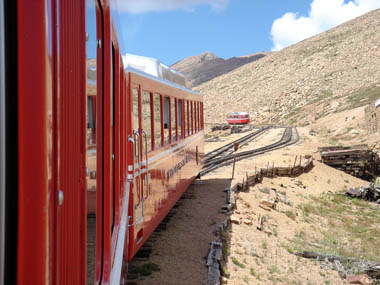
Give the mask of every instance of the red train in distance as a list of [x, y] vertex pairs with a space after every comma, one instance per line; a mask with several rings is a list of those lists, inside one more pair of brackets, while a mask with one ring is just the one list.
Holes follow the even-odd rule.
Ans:
[[[0, 1], [0, 284], [120, 284], [122, 276], [121, 272], [202, 169], [204, 157], [203, 142], [203, 96], [178, 84], [133, 68], [122, 60], [129, 46], [124, 47], [117, 17], [117, 5], [111, 0], [18, 0], [14, 1]], [[178, 79], [177, 73], [171, 76]]]
[[246, 124], [250, 122], [249, 114], [246, 112], [234, 112], [229, 114], [228, 113], [227, 119], [227, 123], [230, 124]]

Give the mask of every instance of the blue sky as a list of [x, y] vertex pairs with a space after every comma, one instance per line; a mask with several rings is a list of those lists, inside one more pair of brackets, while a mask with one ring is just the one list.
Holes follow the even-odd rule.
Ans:
[[264, 1], [258, 0], [118, 0], [120, 26], [123, 34], [125, 49], [129, 53], [156, 58], [166, 64], [170, 65], [186, 57], [199, 54], [207, 50], [221, 57], [226, 58], [251, 54], [262, 51], [278, 50], [298, 41], [323, 31], [376, 8], [380, 8], [380, 0], [268, 0]]

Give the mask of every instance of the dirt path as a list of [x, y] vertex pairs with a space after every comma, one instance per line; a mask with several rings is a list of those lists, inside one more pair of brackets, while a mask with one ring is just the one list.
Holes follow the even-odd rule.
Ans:
[[219, 213], [220, 208], [225, 202], [225, 194], [222, 190], [230, 186], [231, 179], [203, 179], [200, 181], [196, 181], [187, 191], [194, 195], [193, 199], [185, 199], [181, 200], [180, 205], [176, 214], [170, 221], [167, 228], [153, 244], [153, 253], [149, 261], [159, 265], [160, 271], [153, 274], [152, 276], [138, 282], [138, 284], [207, 284], [207, 270], [205, 266], [205, 258], [208, 254], [210, 241], [214, 239], [213, 229], [216, 224], [222, 222], [226, 215]]

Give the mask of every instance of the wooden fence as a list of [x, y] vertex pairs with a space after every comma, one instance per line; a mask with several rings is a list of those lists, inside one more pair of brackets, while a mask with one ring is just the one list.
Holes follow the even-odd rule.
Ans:
[[296, 156], [294, 160], [294, 164], [292, 166], [284, 167], [276, 167], [273, 161], [271, 166], [269, 161], [266, 168], [255, 169], [254, 174], [246, 174], [246, 178], [241, 182], [236, 183], [232, 188], [234, 190], [246, 190], [250, 187], [262, 182], [263, 178], [265, 177], [288, 176], [288, 177], [297, 176], [301, 174], [309, 171], [314, 166], [313, 162], [313, 158], [310, 156], [301, 157], [303, 156]]

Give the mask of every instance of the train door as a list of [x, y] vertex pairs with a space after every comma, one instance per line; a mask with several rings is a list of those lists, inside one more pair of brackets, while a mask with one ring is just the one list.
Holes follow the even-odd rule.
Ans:
[[133, 161], [134, 175], [133, 173], [134, 181], [133, 187], [134, 213], [134, 218], [133, 222], [134, 226], [134, 239], [137, 244], [141, 241], [143, 235], [142, 228], [144, 216], [143, 184], [141, 172], [142, 172], [143, 150], [142, 142], [143, 136], [141, 125], [141, 86], [133, 86], [132, 91], [132, 130], [134, 142], [134, 156]]

